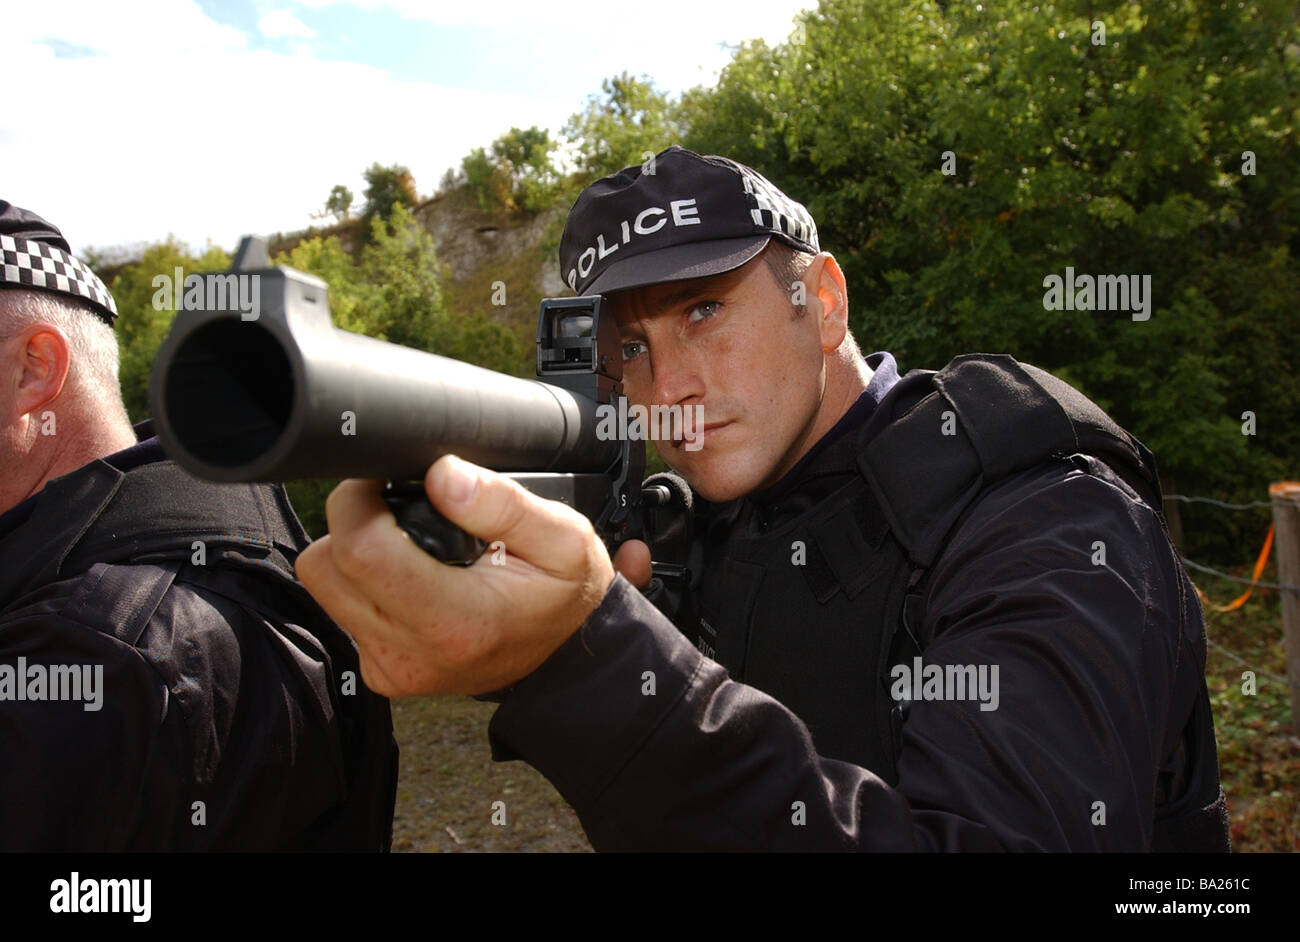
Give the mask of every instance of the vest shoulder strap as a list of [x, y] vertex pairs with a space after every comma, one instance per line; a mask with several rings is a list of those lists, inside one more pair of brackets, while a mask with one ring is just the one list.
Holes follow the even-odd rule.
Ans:
[[1047, 372], [1004, 355], [973, 354], [957, 357], [940, 371], [913, 371], [901, 380], [896, 396], [916, 402], [874, 434], [864, 435], [858, 458], [859, 466], [880, 503], [893, 532], [916, 566], [932, 566], [955, 524], [986, 485], [1054, 458], [1083, 452], [1107, 463], [1160, 515], [1161, 505], [1154, 460], [1149, 451], [1084, 395]]
[[64, 612], [66, 616], [87, 625], [91, 625], [129, 645], [135, 646], [176, 578], [179, 564], [141, 564], [133, 565], [98, 563], [83, 578]]

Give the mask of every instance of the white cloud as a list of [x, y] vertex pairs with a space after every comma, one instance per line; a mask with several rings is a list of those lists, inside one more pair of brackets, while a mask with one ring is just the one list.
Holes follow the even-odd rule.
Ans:
[[597, 66], [604, 77], [624, 71], [651, 76], [659, 88], [676, 93], [701, 84], [714, 84], [720, 69], [730, 61], [730, 53], [723, 46], [761, 38], [771, 45], [786, 42], [794, 31], [794, 16], [801, 10], [817, 7], [817, 0], [625, 0], [618, 4], [605, 0], [412, 0], [292, 0], [300, 7], [318, 9], [341, 6], [365, 12], [388, 7], [405, 18], [445, 26], [476, 26], [504, 33], [515, 43], [526, 32], [530, 42], [548, 50], [544, 59], [554, 62], [559, 69], [572, 66], [564, 57], [580, 57], [588, 67]]
[[[379, 67], [248, 49], [241, 34], [208, 21], [193, 3], [165, 3], [125, 20], [92, 2], [51, 23], [18, 16], [0, 38], [0, 58], [12, 74], [42, 77], [31, 108], [5, 110], [0, 119], [0, 197], [43, 215], [64, 231], [75, 249], [157, 240], [171, 233], [199, 248], [207, 238], [232, 249], [241, 234], [291, 231], [309, 225], [335, 183], [344, 183], [359, 195], [365, 186], [360, 173], [373, 162], [407, 164], [423, 194], [433, 192], [444, 170], [512, 125], [559, 126], [574, 108], [574, 102], [440, 87], [430, 83], [397, 81]], [[40, 39], [52, 36], [97, 50], [94, 57], [59, 59]]]
[[265, 15], [259, 20], [258, 27], [261, 33], [268, 38], [278, 38], [289, 37], [309, 39], [316, 36], [316, 31], [308, 26], [287, 10], [276, 10]]
[[554, 28], [570, 36], [600, 36], [605, 43], [629, 39], [640, 44], [648, 37], [685, 40], [704, 35], [735, 40], [763, 37], [769, 41], [782, 41], [791, 33], [793, 12], [802, 6], [816, 7], [816, 0], [808, 0], [802, 5], [786, 0], [637, 0], [616, 4], [606, 0], [566, 0], [562, 3], [531, 0], [309, 0], [293, 0], [301, 7], [317, 9], [333, 6], [350, 6], [363, 11], [389, 7], [405, 18], [447, 25], [475, 25], [494, 27], [526, 25]]
[[[171, 232], [198, 248], [207, 238], [232, 249], [241, 233], [287, 231], [307, 227], [336, 182], [362, 193], [361, 171], [375, 161], [410, 166], [422, 194], [432, 192], [446, 169], [511, 126], [559, 128], [584, 102], [571, 94], [546, 97], [527, 88], [499, 93], [398, 80], [380, 66], [316, 59], [300, 41], [286, 54], [252, 49], [244, 33], [208, 19], [193, 0], [142, 0], [127, 18], [117, 7], [94, 0], [9, 5], [0, 37], [0, 58], [9, 74], [38, 77], [27, 108], [6, 108], [0, 117], [0, 197], [36, 211], [62, 228], [75, 248], [158, 240]], [[608, 5], [580, 0], [565, 10], [522, 0], [419, 4], [387, 0], [404, 15], [427, 20], [502, 25], [503, 53], [532, 42], [556, 68], [568, 68], [574, 55], [603, 76], [627, 69], [650, 74], [661, 88], [678, 90], [708, 80], [727, 57], [717, 44], [761, 35], [778, 42], [788, 34], [797, 0], [712, 3], [678, 0], [647, 3], [643, 14], [613, 16]], [[319, 0], [264, 15], [258, 26], [265, 33], [301, 40], [311, 31], [295, 14]], [[94, 55], [60, 59], [48, 43], [53, 38], [65, 49], [88, 48]], [[356, 8], [374, 8], [379, 0], [353, 0]], [[518, 36], [522, 24], [537, 24], [525, 40]]]
[[164, 54], [172, 56], [194, 50], [236, 50], [246, 48], [246, 39], [239, 30], [218, 24], [208, 18], [192, 0], [146, 0], [133, 4], [128, 17], [120, 7], [92, 0], [73, 0], [69, 2], [6, 4], [3, 29], [0, 33], [0, 47], [10, 54], [24, 46], [55, 37], [73, 46], [84, 46], [101, 53], [119, 56]]

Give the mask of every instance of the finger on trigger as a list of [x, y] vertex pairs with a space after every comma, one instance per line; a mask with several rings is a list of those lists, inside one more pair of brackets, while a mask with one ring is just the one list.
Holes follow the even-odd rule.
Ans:
[[426, 477], [426, 488], [433, 503], [446, 518], [472, 535], [490, 543], [500, 541], [510, 555], [523, 559], [540, 570], [559, 576], [569, 576], [573, 567], [583, 565], [587, 557], [587, 542], [593, 531], [587, 519], [562, 503], [538, 497], [505, 476], [447, 454], [434, 464]]

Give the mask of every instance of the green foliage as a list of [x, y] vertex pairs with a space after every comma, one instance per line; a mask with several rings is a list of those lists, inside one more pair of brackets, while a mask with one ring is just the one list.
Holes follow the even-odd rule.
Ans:
[[556, 145], [547, 131], [534, 127], [523, 130], [513, 127], [494, 142], [489, 150], [477, 147], [462, 161], [462, 172], [466, 183], [484, 211], [522, 211], [534, 214], [547, 208], [553, 203], [562, 180], [553, 163]]
[[[229, 268], [230, 258], [222, 249], [209, 246], [201, 256], [193, 256], [184, 245], [169, 236], [167, 241], [146, 247], [140, 260], [124, 265], [109, 286], [120, 313], [115, 326], [120, 352], [120, 380], [125, 404], [132, 422], [138, 422], [150, 416], [148, 394], [150, 373], [158, 350], [175, 316], [176, 292], [169, 291], [164, 295], [155, 279], [161, 275], [175, 283], [177, 269], [181, 269], [181, 278], [193, 273]], [[170, 306], [162, 306], [170, 298]]]
[[484, 148], [474, 148], [462, 163], [462, 170], [466, 184], [476, 199], [480, 208], [487, 212], [504, 208], [509, 200], [512, 188], [506, 175], [502, 173]]
[[[1216, 646], [1207, 651], [1206, 679], [1214, 716], [1221, 782], [1228, 800], [1233, 852], [1300, 852], [1300, 795], [1293, 785], [1300, 777], [1300, 754], [1290, 722], [1290, 697], [1295, 694], [1285, 684], [1286, 664], [1278, 594], [1269, 590], [1258, 590], [1243, 607], [1231, 613], [1206, 612], [1207, 635]], [[1223, 603], [1237, 595], [1242, 587], [1208, 576], [1199, 579], [1210, 598]], [[1243, 672], [1254, 671], [1255, 693], [1245, 692]], [[1273, 565], [1262, 576], [1267, 581], [1277, 581]]]
[[407, 210], [398, 205], [388, 221], [372, 220], [370, 240], [362, 249], [358, 260], [348, 255], [336, 237], [310, 239], [298, 244], [288, 253], [277, 256], [273, 261], [320, 276], [329, 285], [331, 310], [335, 326], [390, 342], [464, 360], [499, 371], [510, 371], [518, 357], [515, 340], [507, 330], [480, 315], [452, 315], [443, 302], [443, 269], [437, 260], [432, 236]]
[[[687, 147], [749, 162], [809, 208], [849, 279], [853, 328], [866, 348], [893, 350], [904, 368], [936, 368], [960, 352], [1006, 352], [1056, 372], [1096, 399], [1154, 450], [1162, 470], [1185, 492], [1257, 500], [1269, 479], [1295, 476], [1300, 446], [1300, 374], [1292, 367], [1300, 353], [1293, 308], [1300, 291], [1300, 269], [1292, 253], [1300, 195], [1300, 160], [1293, 135], [1300, 75], [1300, 31], [1291, 5], [1277, 0], [1245, 5], [1173, 0], [1152, 13], [1135, 3], [945, 4], [913, 0], [825, 0], [804, 18], [797, 40], [777, 47], [744, 44], [714, 89], [697, 89], [682, 98]], [[1149, 321], [1134, 321], [1128, 312], [1046, 310], [1043, 279], [1069, 266], [1079, 274], [1150, 274], [1153, 300]], [[1254, 548], [1208, 529], [1188, 527], [1189, 550], [1234, 559]], [[1241, 435], [1242, 412], [1258, 416], [1258, 435]], [[1095, 20], [1105, 23], [1105, 45], [1094, 43]]]
[[412, 208], [418, 204], [418, 198], [413, 178], [408, 168], [396, 164], [385, 167], [376, 162], [362, 174], [367, 182], [364, 194], [366, 200], [363, 213], [367, 219], [387, 219], [395, 205]]
[[327, 214], [335, 216], [340, 223], [346, 221], [349, 217], [354, 197], [352, 191], [341, 183], [333, 187], [325, 205], [325, 210]]
[[678, 107], [665, 93], [658, 91], [648, 77], [638, 79], [625, 72], [602, 82], [603, 97], [591, 96], [585, 109], [571, 117], [564, 127], [564, 135], [576, 148], [576, 169], [584, 181], [614, 173], [626, 167], [643, 163], [647, 158], [680, 141], [683, 129], [678, 113]]
[[[512, 363], [505, 355], [496, 360], [495, 370], [526, 378], [535, 378], [536, 362], [535, 334], [537, 312], [543, 295], [536, 282], [539, 258], [533, 251], [487, 253], [474, 259], [447, 281], [446, 306], [461, 316], [482, 323], [494, 324], [514, 337], [507, 348], [515, 351]], [[503, 299], [497, 291], [504, 286], [509, 286]]]
[[780, 130], [790, 118], [781, 112], [775, 81], [779, 75], [782, 50], [770, 48], [761, 40], [742, 42], [730, 63], [726, 66], [716, 87], [700, 87], [684, 93], [677, 110], [684, 146], [701, 153], [718, 153], [744, 160], [739, 154], [745, 154], [756, 168], [773, 178], [778, 177], [778, 168], [785, 165]]
[[325, 513], [325, 504], [329, 495], [340, 482], [340, 479], [304, 479], [284, 483], [291, 505], [311, 538], [318, 539], [328, 533], [328, 523]]
[[[533, 215], [554, 208], [568, 208], [581, 188], [594, 179], [640, 163], [672, 144], [679, 142], [684, 130], [677, 103], [655, 88], [651, 80], [623, 74], [602, 81], [602, 96], [592, 95], [584, 110], [571, 116], [561, 133], [572, 147], [574, 171], [566, 177], [554, 163], [559, 144], [545, 130], [512, 128], [487, 148], [475, 148], [463, 159], [459, 173], [448, 170], [439, 189], [446, 191], [464, 183], [485, 212], [525, 212]], [[558, 245], [560, 221], [547, 238], [549, 251]]]

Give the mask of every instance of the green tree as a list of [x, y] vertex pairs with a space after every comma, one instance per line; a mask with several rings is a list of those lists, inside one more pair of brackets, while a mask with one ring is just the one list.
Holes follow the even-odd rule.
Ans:
[[345, 222], [349, 218], [354, 196], [350, 189], [339, 183], [333, 187], [325, 204], [325, 210], [327, 214], [335, 216], [339, 223]]
[[562, 132], [576, 148], [576, 169], [583, 182], [617, 172], [625, 167], [643, 163], [648, 157], [681, 140], [683, 129], [677, 105], [666, 93], [659, 91], [648, 77], [634, 77], [625, 72], [602, 81], [602, 95], [590, 97], [584, 110], [571, 116]]
[[462, 172], [467, 185], [484, 211], [504, 210], [537, 213], [547, 208], [553, 203], [562, 180], [552, 161], [556, 145], [547, 131], [534, 126], [524, 130], [512, 128], [496, 140], [489, 149], [476, 148], [462, 161]]
[[413, 209], [419, 202], [413, 178], [408, 168], [397, 164], [385, 167], [376, 162], [362, 174], [367, 184], [364, 192], [365, 200], [363, 215], [368, 219], [387, 219], [396, 204]]
[[475, 198], [480, 208], [486, 212], [493, 212], [510, 208], [512, 193], [511, 182], [487, 150], [483, 148], [475, 148], [462, 161], [462, 170], [466, 185]]

